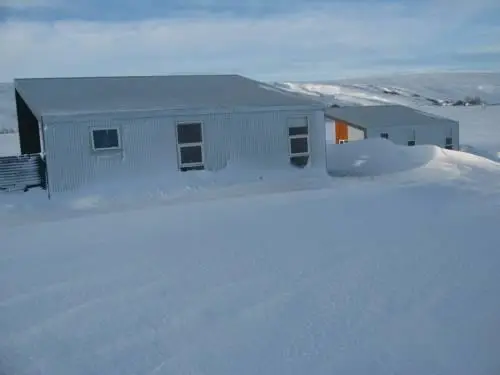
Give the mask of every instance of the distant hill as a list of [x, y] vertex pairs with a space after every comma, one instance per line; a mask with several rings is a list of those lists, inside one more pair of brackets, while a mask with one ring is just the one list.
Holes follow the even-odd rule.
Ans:
[[336, 105], [371, 105], [392, 103], [412, 106], [478, 105], [482, 104], [493, 105], [500, 105], [500, 73], [424, 73], [422, 74], [412, 74], [330, 81], [306, 82], [287, 82], [273, 83], [277, 87], [286, 90], [316, 97], [327, 104]]

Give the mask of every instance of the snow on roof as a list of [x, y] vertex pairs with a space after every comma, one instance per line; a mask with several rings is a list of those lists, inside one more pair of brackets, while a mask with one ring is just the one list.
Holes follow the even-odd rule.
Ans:
[[336, 108], [330, 108], [326, 109], [325, 116], [332, 119], [342, 120], [350, 124], [364, 129], [371, 128], [377, 128], [397, 126], [417, 126], [433, 124], [439, 125], [452, 123], [456, 125], [456, 121], [421, 111], [408, 107], [400, 105], [376, 105], [372, 106], [355, 106]]
[[107, 112], [117, 111], [187, 109], [185, 108], [212, 109], [243, 107], [317, 106], [319, 104], [310, 99], [283, 92], [263, 83], [238, 75], [187, 75], [108, 77], [46, 78], [27, 78], [14, 80], [15, 87], [37, 117], [46, 114], [61, 114]]

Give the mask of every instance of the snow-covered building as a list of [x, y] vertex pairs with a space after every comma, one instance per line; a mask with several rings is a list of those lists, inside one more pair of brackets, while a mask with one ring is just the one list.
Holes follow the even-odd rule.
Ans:
[[357, 106], [326, 109], [325, 116], [327, 123], [327, 129], [331, 129], [332, 140], [337, 144], [369, 138], [375, 138], [380, 137], [389, 139], [396, 144], [412, 146], [426, 144], [435, 145], [449, 149], [458, 149], [459, 143], [459, 122], [401, 105], [375, 105], [373, 106]]
[[36, 78], [18, 79], [14, 81], [21, 150], [23, 154], [43, 153], [45, 157], [48, 188], [51, 193], [72, 190], [87, 184], [120, 175], [134, 179], [135, 172], [149, 170], [156, 175], [172, 175], [193, 170], [221, 170], [230, 162], [266, 167], [270, 164], [280, 167], [314, 167], [325, 169], [324, 104], [279, 90], [269, 85], [238, 75], [174, 75], [170, 76], [64, 78]]

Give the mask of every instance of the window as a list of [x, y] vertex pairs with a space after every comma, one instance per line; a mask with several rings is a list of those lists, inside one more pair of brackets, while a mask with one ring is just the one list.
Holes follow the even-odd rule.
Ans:
[[445, 149], [453, 150], [453, 142], [452, 137], [446, 137], [445, 142]]
[[290, 163], [297, 167], [305, 167], [309, 160], [309, 139], [307, 117], [290, 119], [289, 119], [288, 123], [289, 125], [288, 129], [289, 141]]
[[105, 150], [116, 149], [120, 148], [119, 133], [117, 128], [112, 129], [96, 129], [92, 130], [92, 145], [94, 150]]
[[201, 123], [182, 123], [177, 125], [177, 142], [178, 148], [179, 168], [181, 171], [198, 170], [204, 170], [203, 157], [203, 152], [202, 129]]
[[408, 146], [415, 146], [415, 140], [409, 140], [408, 142]]
[[381, 138], [388, 139], [389, 137], [388, 133], [381, 133], [380, 136]]

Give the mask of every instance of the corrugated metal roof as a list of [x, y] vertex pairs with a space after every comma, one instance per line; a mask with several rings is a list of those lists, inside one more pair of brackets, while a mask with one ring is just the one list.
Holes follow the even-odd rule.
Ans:
[[400, 126], [416, 126], [434, 124], [444, 124], [457, 123], [456, 121], [424, 112], [408, 107], [400, 105], [376, 105], [374, 106], [361, 106], [334, 108], [330, 108], [326, 109], [325, 115], [330, 118], [344, 121], [352, 125], [363, 129]]
[[201, 109], [214, 109], [244, 107], [319, 106], [317, 102], [307, 98], [285, 93], [269, 85], [238, 75], [173, 75], [169, 76], [93, 77], [63, 78], [33, 78], [15, 79], [15, 87], [36, 115], [67, 113], [88, 113], [131, 110], [160, 110], [192, 108]]

